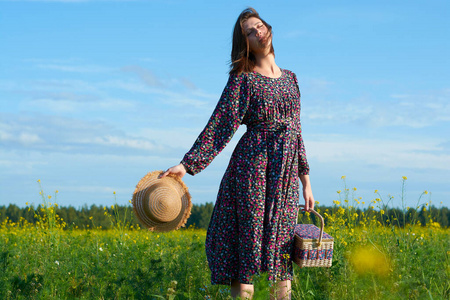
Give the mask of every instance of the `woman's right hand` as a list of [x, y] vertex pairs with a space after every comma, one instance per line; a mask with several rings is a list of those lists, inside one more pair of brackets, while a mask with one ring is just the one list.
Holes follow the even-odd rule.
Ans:
[[168, 169], [163, 174], [159, 175], [158, 179], [159, 178], [161, 178], [165, 177], [170, 174], [174, 174], [180, 177], [181, 178], [186, 174], [186, 170], [184, 166], [181, 163]]

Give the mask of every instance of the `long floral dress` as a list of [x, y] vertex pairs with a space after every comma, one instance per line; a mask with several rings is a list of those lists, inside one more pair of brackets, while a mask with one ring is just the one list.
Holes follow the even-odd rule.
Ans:
[[181, 162], [186, 168], [189, 174], [194, 175], [204, 169], [226, 145], [241, 124], [247, 124], [247, 130], [235, 148], [226, 171], [222, 180], [206, 237], [206, 251], [212, 284], [230, 284], [232, 279], [237, 279], [240, 283], [251, 284], [253, 276], [261, 272], [267, 272], [271, 281], [292, 279], [292, 264], [290, 258], [292, 247], [293, 229], [297, 218], [299, 195], [299, 174], [310, 174], [301, 133], [300, 114], [300, 93], [296, 76], [293, 72], [283, 69], [280, 78], [272, 78], [253, 72], [231, 75], [220, 99], [206, 126]]

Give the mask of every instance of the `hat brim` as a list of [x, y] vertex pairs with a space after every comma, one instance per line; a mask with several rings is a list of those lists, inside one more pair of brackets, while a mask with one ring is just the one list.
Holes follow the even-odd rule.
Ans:
[[[143, 177], [138, 183], [134, 192], [132, 202], [135, 214], [142, 225], [153, 231], [169, 231], [176, 230], [185, 225], [191, 213], [192, 204], [190, 195], [187, 187], [178, 175], [170, 174], [162, 179], [157, 177], [164, 172], [159, 170], [150, 172]], [[175, 188], [180, 196], [181, 206], [180, 212], [174, 220], [167, 222], [158, 222], [151, 218], [145, 213], [144, 206], [145, 195], [148, 188], [157, 183], [163, 183], [169, 185]]]

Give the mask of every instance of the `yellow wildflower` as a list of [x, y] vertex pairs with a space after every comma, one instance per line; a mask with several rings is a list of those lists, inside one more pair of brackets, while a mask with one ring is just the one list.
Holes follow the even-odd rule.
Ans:
[[431, 227], [436, 228], [441, 228], [440, 223], [436, 222], [432, 222], [430, 225]]
[[345, 179], [346, 177], [344, 174], [342, 177], [341, 175], [341, 179]]
[[407, 180], [407, 177], [406, 176], [402, 176], [403, 181], [404, 180]]
[[386, 276], [389, 272], [389, 263], [386, 259], [384, 255], [380, 252], [371, 247], [362, 247], [354, 250], [350, 258], [352, 264], [358, 274], [374, 273], [380, 276]]

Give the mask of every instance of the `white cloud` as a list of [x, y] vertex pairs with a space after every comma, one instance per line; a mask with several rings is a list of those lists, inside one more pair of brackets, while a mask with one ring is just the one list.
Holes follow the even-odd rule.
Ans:
[[120, 80], [115, 80], [102, 85], [114, 86], [116, 88], [135, 93], [139, 93], [157, 95], [159, 98], [152, 98], [147, 100], [157, 102], [159, 107], [186, 106], [191, 106], [195, 108], [200, 109], [210, 106], [210, 101], [202, 100], [206, 98], [212, 98], [213, 95], [196, 90], [188, 92], [173, 90], [175, 89], [156, 87], [132, 81]]
[[443, 140], [422, 138], [417, 141], [407, 141], [375, 139], [366, 139], [354, 137], [337, 135], [335, 136], [311, 136], [307, 142], [307, 156], [323, 163], [330, 163], [343, 162], [351, 164], [360, 164], [381, 166], [389, 168], [430, 169], [443, 170], [450, 171], [450, 156], [442, 146]]
[[121, 68], [121, 71], [134, 73], [147, 85], [151, 87], [164, 87], [164, 85], [162, 81], [150, 70], [136, 65], [133, 65], [129, 66], [125, 66]]
[[315, 95], [309, 95], [308, 104], [303, 106], [302, 118], [312, 122], [331, 124], [340, 124], [357, 123], [360, 127], [362, 124], [366, 127], [396, 127], [400, 126], [410, 128], [423, 128], [450, 121], [450, 92], [446, 89], [413, 95], [401, 94], [391, 94], [390, 98], [384, 99], [372, 99], [365, 97], [360, 97], [347, 100], [341, 99], [326, 100], [314, 99]]
[[155, 143], [148, 140], [140, 139], [136, 139], [124, 137], [115, 136], [107, 135], [108, 136], [100, 137], [86, 138], [82, 138], [75, 140], [75, 142], [83, 144], [99, 145], [109, 147], [121, 147], [134, 149], [141, 150], [154, 150], [161, 149], [161, 146], [157, 146]]
[[60, 191], [75, 193], [81, 193], [98, 194], [100, 193], [113, 195], [114, 192], [119, 193], [123, 193], [130, 192], [128, 191], [130, 190], [121, 188], [108, 186], [89, 185], [73, 186], [69, 186], [61, 185], [59, 188]]
[[18, 84], [22, 92], [28, 92], [29, 94], [39, 92], [45, 92], [54, 93], [59, 91], [62, 92], [66, 92], [70, 91], [75, 92], [78, 94], [85, 93], [93, 93], [100, 94], [102, 91], [97, 83], [91, 81], [74, 79], [67, 79], [63, 78], [61, 79], [47, 79], [31, 80], [30, 82], [26, 82], [26, 84]]
[[[25, 110], [28, 110], [32, 108], [42, 111], [50, 112], [59, 114], [64, 113], [68, 113], [81, 112], [86, 113], [104, 111], [121, 111], [135, 109], [136, 107], [136, 103], [130, 100], [116, 99], [96, 99], [96, 97], [86, 97], [70, 94], [66, 94], [62, 95], [48, 95], [48, 98], [40, 98], [28, 101], [24, 101], [20, 107]], [[88, 102], [82, 98], [89, 99]]]
[[33, 144], [38, 144], [43, 142], [42, 138], [38, 134], [31, 132], [32, 128], [24, 128], [18, 129], [8, 124], [4, 123], [0, 123], [0, 141], [5, 144], [19, 144], [22, 146], [30, 146]]
[[18, 141], [23, 144], [26, 145], [42, 142], [42, 139], [36, 134], [23, 132], [21, 133], [20, 133], [18, 137]]
[[[160, 151], [163, 145], [158, 145], [148, 138], [132, 137], [125, 133], [109, 125], [102, 122], [88, 121], [59, 117], [40, 116], [30, 117], [17, 117], [13, 115], [4, 114], [2, 117], [6, 120], [0, 123], [0, 140], [7, 149], [23, 150], [27, 151], [64, 152], [70, 151], [88, 153], [103, 153], [120, 152], [124, 155], [135, 155], [137, 151]], [[130, 150], [136, 150], [131, 153]]]
[[51, 64], [39, 64], [35, 66], [42, 69], [61, 71], [64, 72], [86, 73], [100, 73], [111, 72], [116, 71], [114, 70], [116, 69], [99, 66], [89, 65], [71, 65]]

